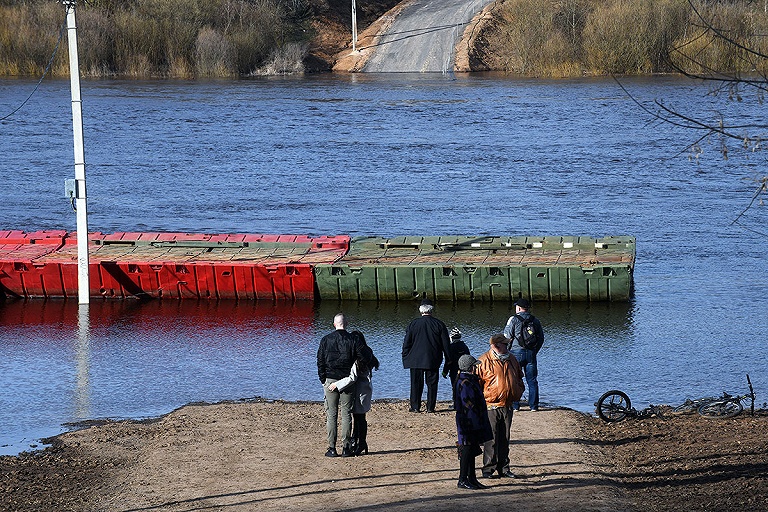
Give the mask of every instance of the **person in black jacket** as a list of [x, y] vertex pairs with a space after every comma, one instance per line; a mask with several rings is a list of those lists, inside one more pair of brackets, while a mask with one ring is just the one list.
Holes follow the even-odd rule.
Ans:
[[336, 448], [337, 436], [337, 422], [339, 413], [341, 409], [341, 425], [343, 449], [342, 456], [347, 457], [356, 455], [352, 444], [352, 417], [355, 399], [354, 385], [342, 392], [335, 389], [328, 389], [331, 384], [349, 376], [353, 364], [359, 360], [363, 366], [369, 366], [372, 353], [359, 338], [354, 336], [346, 330], [347, 321], [344, 315], [340, 313], [334, 317], [335, 331], [323, 337], [318, 348], [317, 357], [318, 375], [324, 389], [328, 449], [325, 455], [329, 457], [334, 457], [338, 455]]
[[[445, 378], [449, 376], [452, 388], [452, 399], [455, 403], [456, 391], [456, 384], [458, 377], [459, 368], [458, 364], [459, 358], [463, 355], [469, 355], [470, 351], [466, 344], [462, 340], [462, 333], [456, 326], [450, 330], [450, 339], [449, 352], [450, 360], [447, 359], [443, 367], [442, 376]], [[450, 406], [451, 409], [455, 408], [453, 403]]]
[[425, 381], [427, 385], [427, 412], [435, 412], [437, 397], [440, 367], [444, 354], [446, 360], [450, 362], [449, 347], [450, 343], [448, 330], [443, 322], [432, 316], [434, 306], [430, 300], [424, 299], [419, 308], [422, 317], [413, 320], [407, 328], [402, 349], [403, 368], [410, 369], [410, 412], [420, 412], [422, 395]]

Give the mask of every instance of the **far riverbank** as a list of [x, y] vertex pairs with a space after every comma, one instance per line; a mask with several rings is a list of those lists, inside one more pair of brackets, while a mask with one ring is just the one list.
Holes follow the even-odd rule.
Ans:
[[[501, 0], [488, 3], [485, 11], [465, 27], [456, 62], [456, 71], [497, 71], [518, 76], [559, 78], [616, 74], [635, 75], [676, 72], [706, 74], [714, 72], [730, 74], [766, 73], [766, 60], [753, 57], [768, 54], [768, 43], [763, 36], [768, 30], [768, 13], [758, 1], [709, 2], [705, 0], [616, 1], [588, 0], [577, 2], [553, 2], [546, 0]], [[212, 0], [203, 4], [195, 0], [135, 0], [131, 2], [107, 1], [78, 4], [78, 33], [81, 73], [84, 77], [135, 79], [162, 78], [193, 79], [312, 73], [344, 69], [338, 61], [351, 52], [352, 21], [347, 0], [298, 0], [294, 2], [271, 0], [255, 3], [244, 0]], [[50, 64], [50, 76], [67, 77], [68, 66], [65, 43], [52, 61], [65, 14], [62, 4], [24, 0], [0, 7], [0, 40], [8, 42], [0, 46], [0, 76], [41, 76]], [[420, 0], [359, 0], [357, 5], [357, 28], [361, 36], [358, 47], [375, 51], [376, 35], [406, 5]], [[424, 27], [425, 32], [456, 29], [450, 19], [442, 27]]]

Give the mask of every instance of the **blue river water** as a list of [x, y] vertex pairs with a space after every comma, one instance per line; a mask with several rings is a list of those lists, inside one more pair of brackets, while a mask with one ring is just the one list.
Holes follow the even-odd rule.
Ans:
[[[768, 388], [765, 338], [768, 327], [765, 205], [748, 207], [757, 187], [754, 179], [765, 174], [765, 154], [740, 150], [739, 142], [728, 142], [726, 160], [720, 139], [708, 139], [689, 149], [702, 133], [654, 121], [613, 80], [536, 81], [493, 76], [363, 75], [224, 81], [85, 81], [82, 85], [90, 231], [156, 231], [377, 235], [636, 235], [635, 299], [627, 303], [536, 303], [533, 309], [544, 325], [547, 340], [539, 358], [542, 403], [590, 412], [601, 392], [615, 388], [626, 390], [635, 405], [680, 402], [690, 396], [744, 392], [749, 372], [761, 404]], [[315, 363], [316, 346], [338, 310], [349, 314], [353, 327], [363, 331], [383, 365], [374, 376], [375, 398], [407, 398], [408, 378], [399, 357], [405, 327], [417, 313], [415, 304], [394, 303], [92, 302], [86, 319], [72, 301], [7, 301], [0, 303], [0, 454], [29, 449], [72, 423], [103, 418], [143, 418], [164, 414], [188, 402], [262, 398], [322, 401]], [[75, 215], [64, 195], [64, 180], [74, 176], [69, 82], [45, 81], [22, 109], [0, 124], [0, 230], [75, 229]], [[688, 114], [749, 124], [765, 116], [759, 101], [729, 102], [703, 85], [671, 76], [621, 80], [633, 97], [651, 108], [657, 99]], [[485, 352], [490, 335], [501, 330], [510, 313], [509, 303], [437, 303], [436, 316], [461, 329], [474, 355]], [[15, 109], [34, 90], [34, 81], [1, 79], [0, 118]], [[441, 381], [440, 399], [449, 397], [449, 385]]]

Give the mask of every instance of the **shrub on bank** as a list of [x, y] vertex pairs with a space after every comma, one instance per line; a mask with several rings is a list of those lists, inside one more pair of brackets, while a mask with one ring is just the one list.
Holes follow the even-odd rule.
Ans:
[[[307, 36], [303, 29], [306, 18], [300, 1], [266, 0], [92, 0], [87, 3], [81, 1], [77, 6], [79, 59], [84, 74], [96, 76], [118, 75], [138, 78], [155, 76], [185, 78], [201, 76], [235, 76], [251, 74], [265, 64], [277, 49], [287, 46], [293, 51]], [[66, 23], [64, 6], [56, 2], [0, 0], [0, 75], [40, 75], [48, 63], [61, 28]], [[51, 72], [55, 74], [66, 74], [68, 68], [67, 46], [65, 37]]]
[[499, 22], [489, 36], [490, 47], [487, 52], [490, 56], [489, 68], [531, 76], [567, 76], [580, 73], [581, 65], [581, 46], [583, 26], [589, 7], [585, 2], [578, 0], [567, 0], [556, 6], [553, 2], [538, 0], [507, 0], [502, 3], [497, 15]]
[[[483, 48], [475, 49], [477, 67], [530, 76], [559, 77], [608, 74], [641, 74], [682, 70], [690, 73], [731, 72], [744, 73], [765, 72], [768, 49], [768, 15], [764, 3], [751, 0], [692, 0], [693, 8], [688, 0], [498, 0], [494, 5], [494, 23], [482, 33]], [[312, 34], [308, 0], [87, 0], [78, 1], [78, 30], [81, 71], [86, 75], [136, 77], [227, 77], [260, 74], [301, 72]], [[0, 75], [40, 75], [46, 67], [65, 21], [64, 6], [53, 0], [0, 0]], [[59, 76], [68, 74], [66, 37], [50, 71]], [[721, 31], [717, 35], [701, 18]], [[758, 56], [738, 46], [756, 50]]]
[[[60, 24], [64, 18], [62, 5], [54, 3], [21, 3], [4, 1], [0, 5], [0, 68], [5, 75], [35, 75], [44, 69], [59, 38]], [[66, 72], [68, 66], [66, 61], [58, 61], [56, 65], [56, 72]], [[62, 43], [66, 46], [66, 38]]]
[[[738, 1], [729, 3], [711, 2], [701, 5], [698, 11], [701, 16], [694, 13], [692, 17], [692, 23], [696, 28], [677, 41], [674, 50], [670, 53], [670, 57], [675, 66], [694, 74], [710, 73], [714, 70], [738, 73], [764, 73], [768, 70], [767, 59], [763, 56], [768, 55], [768, 16], [765, 5], [755, 2]], [[723, 36], [733, 42], [713, 34], [712, 28], [722, 31]], [[707, 20], [711, 27], [706, 27], [703, 20]]]
[[586, 68], [594, 72], [605, 73], [638, 74], [668, 71], [668, 54], [674, 43], [685, 31], [690, 17], [688, 0], [657, 0], [653, 1], [617, 0], [601, 6], [590, 18], [583, 33]]
[[760, 71], [759, 59], [751, 58], [749, 53], [725, 41], [704, 24], [701, 18], [708, 20], [717, 28], [743, 45], [765, 54], [768, 14], [761, 4], [747, 0], [732, 0], [728, 2], [715, 2], [708, 0], [693, 0], [693, 6], [686, 0], [502, 0], [496, 9], [496, 22], [483, 34], [489, 46], [483, 53], [486, 67], [516, 74], [553, 77], [609, 74], [640, 74], [675, 71], [679, 68], [693, 73], [715, 70], [726, 72], [743, 72]]

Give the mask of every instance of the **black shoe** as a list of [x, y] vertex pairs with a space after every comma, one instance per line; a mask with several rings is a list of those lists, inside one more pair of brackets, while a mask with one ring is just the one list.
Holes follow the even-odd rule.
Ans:
[[467, 480], [459, 480], [457, 484], [457, 487], [463, 489], [472, 490], [476, 490], [479, 488]]
[[420, 413], [420, 410], [411, 408], [410, 410], [409, 408], [409, 412], [414, 413]]
[[427, 409], [427, 411], [425, 412], [430, 413], [434, 413], [436, 412], [435, 409]]
[[505, 470], [507, 471], [499, 472], [499, 477], [510, 478], [516, 478], [516, 475], [509, 470]]
[[355, 455], [362, 455], [363, 453], [368, 454], [368, 446], [366, 441], [361, 441], [359, 442], [358, 442], [355, 448]]
[[476, 479], [468, 479], [467, 481], [473, 485], [478, 489], [489, 489], [490, 487], [485, 485], [481, 483], [475, 478]]
[[490, 479], [493, 478], [493, 473], [484, 473], [486, 472], [482, 473], [482, 478], [486, 479]]
[[342, 456], [343, 457], [352, 457], [356, 455], [352, 448], [350, 447], [346, 447], [343, 449]]
[[335, 448], [331, 447], [330, 447], [325, 454], [326, 457], [336, 457], [339, 455], [338, 454]]

